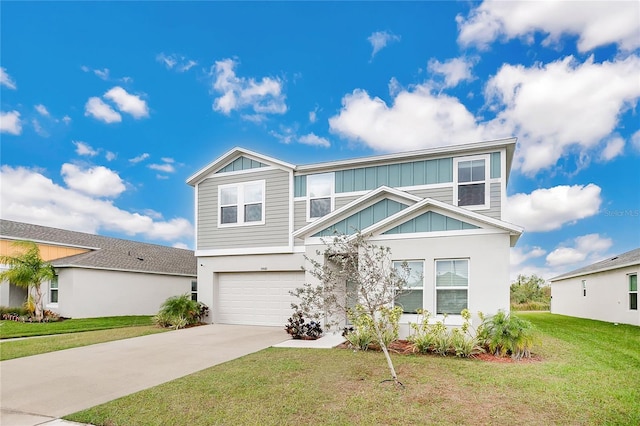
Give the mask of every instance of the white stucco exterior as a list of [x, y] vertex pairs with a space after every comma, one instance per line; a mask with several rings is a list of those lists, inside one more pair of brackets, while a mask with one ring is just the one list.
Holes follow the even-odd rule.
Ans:
[[[593, 319], [610, 322], [636, 325], [640, 326], [640, 310], [631, 310], [629, 304], [629, 277], [632, 273], [637, 275], [640, 270], [640, 264], [621, 268], [581, 275], [563, 279], [551, 281], [551, 313]], [[583, 280], [586, 291], [586, 296], [583, 288]]]
[[81, 268], [60, 268], [58, 272], [58, 304], [50, 303], [49, 283], [42, 284], [44, 308], [53, 311], [64, 317], [75, 318], [85, 318], [109, 316], [138, 315], [153, 315], [157, 313], [161, 304], [170, 297], [191, 292], [191, 283], [194, 277], [171, 276], [167, 275]]

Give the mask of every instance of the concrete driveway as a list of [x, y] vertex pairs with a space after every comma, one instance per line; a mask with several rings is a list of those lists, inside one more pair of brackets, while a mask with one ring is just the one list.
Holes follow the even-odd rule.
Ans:
[[263, 349], [289, 339], [282, 327], [267, 327], [222, 325], [216, 324], [99, 344], [0, 362], [0, 401], [1, 405], [0, 424], [4, 426], [33, 426], [148, 388]]

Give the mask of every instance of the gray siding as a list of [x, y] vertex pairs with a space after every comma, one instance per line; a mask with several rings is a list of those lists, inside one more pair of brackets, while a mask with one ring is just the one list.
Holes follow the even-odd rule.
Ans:
[[[289, 173], [282, 170], [277, 169], [237, 175], [218, 176], [208, 179], [198, 185], [198, 240], [197, 244], [199, 250], [213, 249], [285, 246], [289, 245]], [[217, 228], [218, 216], [218, 185], [266, 179], [265, 208], [265, 225], [244, 226], [221, 228]]]
[[361, 197], [362, 196], [347, 196], [343, 197], [341, 196], [335, 198], [335, 209], [338, 209], [357, 199]]
[[501, 186], [500, 182], [494, 182], [490, 184], [490, 209], [478, 211], [478, 213], [481, 213], [493, 218], [497, 219], [501, 219]]
[[[294, 201], [294, 230], [297, 230], [307, 225], [306, 216], [306, 200]], [[295, 239], [294, 244], [298, 245], [302, 245], [303, 241], [299, 239]]]
[[422, 198], [430, 198], [453, 205], [453, 186], [449, 186], [447, 187], [433, 188], [427, 189], [423, 189], [407, 191], [412, 194]]

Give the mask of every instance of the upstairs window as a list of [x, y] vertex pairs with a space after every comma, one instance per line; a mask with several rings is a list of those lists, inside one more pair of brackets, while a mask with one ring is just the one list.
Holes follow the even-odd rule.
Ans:
[[456, 176], [457, 182], [456, 186], [457, 204], [459, 206], [466, 207], [489, 208], [487, 173], [487, 166], [488, 162], [486, 156], [481, 157], [472, 157], [468, 159], [456, 159], [457, 171]]
[[637, 278], [637, 274], [632, 274], [628, 276], [629, 282], [629, 310], [638, 310], [638, 293]]
[[258, 224], [264, 224], [265, 188], [265, 181], [255, 181], [228, 185], [221, 185], [219, 188], [219, 226], [253, 225]]
[[322, 173], [324, 174], [307, 175], [307, 189], [308, 199], [307, 204], [308, 220], [313, 220], [324, 216], [333, 211], [334, 205], [334, 173]]
[[[424, 261], [406, 261], [410, 274], [406, 277], [406, 281], [403, 290], [396, 296], [395, 305], [399, 306], [403, 309], [403, 313], [410, 314], [416, 314], [417, 310], [423, 309], [424, 279]], [[401, 268], [405, 261], [393, 261], [394, 267], [399, 274], [404, 275], [405, 271]]]

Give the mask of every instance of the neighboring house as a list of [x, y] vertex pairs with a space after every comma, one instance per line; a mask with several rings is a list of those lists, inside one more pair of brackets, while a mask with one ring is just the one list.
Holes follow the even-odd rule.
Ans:
[[638, 273], [640, 269], [640, 248], [633, 250], [567, 273], [551, 279], [551, 312], [558, 314], [640, 326], [640, 312], [638, 308]]
[[190, 177], [186, 182], [195, 188], [196, 254], [198, 261], [198, 298], [212, 308], [211, 320], [219, 323], [282, 326], [291, 314], [291, 290], [313, 280], [310, 274], [304, 272], [305, 256], [313, 257], [324, 247], [321, 239], [337, 232], [351, 234], [360, 229], [376, 244], [390, 247], [394, 262], [407, 261], [417, 279], [409, 283], [412, 292], [399, 301], [404, 306], [403, 324], [416, 319], [415, 309], [425, 309], [433, 313], [450, 313], [449, 323], [460, 323], [459, 313], [464, 308], [489, 314], [509, 309], [509, 253], [523, 229], [503, 220], [507, 184], [516, 143], [515, 138], [316, 164], [295, 165], [241, 148], [232, 149]]
[[[37, 242], [43, 259], [52, 263], [56, 272], [56, 279], [42, 284], [44, 308], [56, 312], [62, 316], [76, 318], [130, 315], [151, 315], [157, 313], [161, 304], [169, 297], [188, 293], [196, 297], [197, 285], [197, 266], [193, 251], [107, 237], [5, 220], [0, 220], [0, 254], [12, 254], [12, 243], [17, 240], [28, 240]], [[3, 282], [0, 286], [0, 306], [21, 306], [27, 297], [26, 290]]]

